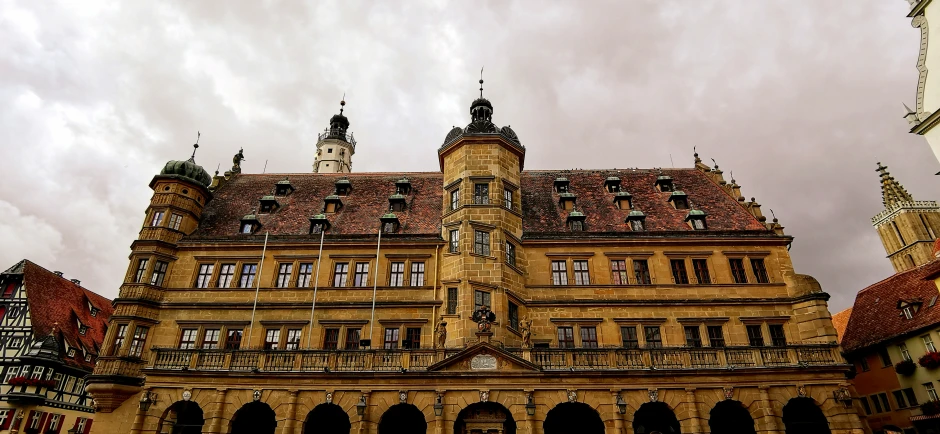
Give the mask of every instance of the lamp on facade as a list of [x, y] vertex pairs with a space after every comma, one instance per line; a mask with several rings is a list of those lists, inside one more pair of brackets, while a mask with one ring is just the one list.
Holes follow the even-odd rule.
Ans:
[[444, 406], [442, 402], [442, 395], [438, 393], [436, 400], [436, 401], [433, 407], [435, 416], [440, 416], [442, 415]]
[[627, 405], [627, 403], [625, 402], [620, 394], [617, 395], [616, 403], [619, 413], [622, 415], [626, 413]]
[[530, 392], [526, 397], [527, 401], [525, 405], [526, 413], [530, 416], [531, 416], [535, 415], [536, 410], [536, 406], [534, 402], [534, 398], [532, 394]]
[[360, 416], [364, 415], [366, 408], [367, 408], [366, 399], [365, 395], [361, 395], [360, 399], [356, 406], [356, 410], [358, 415]]
[[139, 407], [141, 411], [147, 412], [153, 403], [156, 403], [156, 395], [149, 391], [144, 391], [141, 396], [139, 403]]

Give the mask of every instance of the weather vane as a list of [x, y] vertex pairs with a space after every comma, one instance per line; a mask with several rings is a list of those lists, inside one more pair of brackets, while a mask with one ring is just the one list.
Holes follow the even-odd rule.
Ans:
[[197, 129], [197, 139], [195, 144], [193, 145], [194, 149], [191, 159], [194, 159], [195, 153], [199, 146], [198, 143], [201, 136], [201, 134]]
[[481, 66], [480, 81], [479, 79], [480, 87], [480, 98], [483, 98], [483, 82], [484, 84], [483, 75], [483, 71], [484, 67]]

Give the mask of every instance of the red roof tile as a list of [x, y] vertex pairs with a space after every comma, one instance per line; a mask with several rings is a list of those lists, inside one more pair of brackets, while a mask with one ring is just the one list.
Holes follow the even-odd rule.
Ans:
[[848, 308], [832, 316], [832, 321], [833, 325], [837, 332], [837, 340], [841, 343], [843, 337], [851, 315], [853, 308]]
[[[841, 342], [845, 352], [854, 352], [927, 327], [940, 323], [940, 306], [931, 303], [940, 293], [934, 281], [930, 278], [940, 272], [940, 261], [933, 261], [910, 270], [889, 277], [862, 290], [858, 293]], [[900, 301], [909, 302], [914, 301], [921, 303], [920, 309], [914, 313], [912, 319], [906, 319], [898, 305]]]

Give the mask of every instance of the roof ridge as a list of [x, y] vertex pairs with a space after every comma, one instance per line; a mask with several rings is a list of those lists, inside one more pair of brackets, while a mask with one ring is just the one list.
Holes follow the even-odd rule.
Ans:
[[710, 176], [706, 176], [704, 173], [697, 169], [694, 170], [700, 173], [702, 178], [703, 178], [710, 182], [722, 192], [723, 194], [732, 199], [735, 204], [744, 211], [755, 221], [766, 228], [766, 225], [762, 222], [748, 209], [738, 199], [731, 195], [731, 193], [727, 191]]
[[857, 296], [860, 294], [889, 280], [910, 274], [930, 265], [940, 264], [940, 259], [934, 259], [918, 266], [901, 272], [895, 273], [880, 280], [858, 291]]
[[23, 259], [26, 263], [36, 267], [46, 273], [61, 279], [65, 282], [78, 288], [82, 290], [83, 292], [90, 293], [98, 297], [100, 297], [106, 301], [111, 302], [112, 300], [87, 288], [73, 282], [71, 280], [59, 275], [36, 263], [27, 259]]

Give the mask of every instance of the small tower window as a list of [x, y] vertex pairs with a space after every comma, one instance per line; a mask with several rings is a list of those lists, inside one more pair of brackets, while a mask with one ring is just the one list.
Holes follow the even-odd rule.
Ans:
[[569, 180], [564, 177], [559, 177], [555, 179], [554, 184], [555, 192], [560, 194], [561, 193], [569, 193]]
[[621, 181], [619, 177], [608, 177], [605, 181], [605, 188], [608, 192], [612, 193], [616, 193], [620, 191]]
[[674, 190], [673, 186], [673, 182], [672, 177], [665, 175], [658, 176], [655, 184], [658, 189], [663, 192], [671, 192]]
[[478, 183], [474, 185], [474, 204], [489, 204], [489, 183]]
[[627, 192], [620, 191], [614, 196], [614, 201], [617, 207], [622, 210], [627, 210], [633, 208], [632, 199], [632, 195]]
[[326, 153], [333, 153], [333, 149], [332, 148], [328, 148], [328, 152]]

